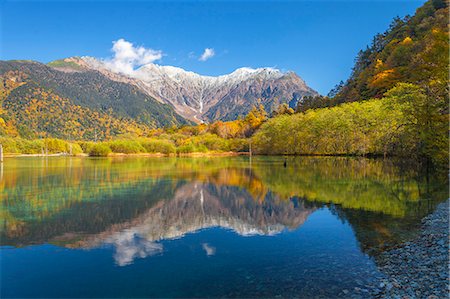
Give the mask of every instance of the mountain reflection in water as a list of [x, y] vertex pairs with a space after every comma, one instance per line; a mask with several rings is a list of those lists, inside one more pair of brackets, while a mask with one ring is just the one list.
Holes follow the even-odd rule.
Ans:
[[411, 238], [417, 233], [421, 218], [432, 212], [437, 204], [447, 198], [448, 183], [445, 176], [434, 172], [423, 173], [407, 168], [398, 168], [392, 161], [357, 158], [288, 158], [286, 169], [281, 157], [234, 157], [230, 158], [17, 158], [5, 159], [0, 185], [0, 211], [2, 223], [0, 230], [2, 285], [1, 297], [274, 297], [278, 295], [286, 297], [345, 297], [346, 292], [372, 283], [379, 274], [375, 265], [378, 254], [388, 248]]
[[[131, 220], [115, 226], [108, 230], [92, 236], [84, 236], [83, 240], [66, 246], [89, 248], [98, 247], [105, 243], [114, 245], [116, 249], [115, 260], [118, 265], [126, 265], [132, 262], [134, 258], [141, 258], [160, 253], [164, 250], [163, 245], [157, 241], [176, 239], [200, 230], [215, 227], [219, 227], [231, 230], [242, 236], [263, 235], [273, 235], [279, 233], [285, 229], [295, 229], [302, 225], [315, 208], [306, 208], [303, 203], [295, 205], [290, 201], [277, 201], [272, 194], [268, 194], [262, 203], [255, 202], [249, 193], [236, 187], [220, 186], [197, 183], [182, 183], [176, 188], [172, 199], [159, 201], [155, 205]], [[207, 244], [202, 244], [207, 255], [213, 255], [214, 249]]]
[[52, 158], [9, 159], [5, 160], [5, 173], [2, 180], [1, 207], [3, 222], [1, 233], [2, 245], [24, 246], [32, 244], [52, 243], [69, 247], [92, 248], [108, 242], [116, 245], [117, 250], [116, 259], [119, 264], [127, 264], [137, 257], [143, 257], [159, 253], [164, 250], [159, 240], [181, 238], [186, 234], [210, 227], [220, 227], [232, 230], [240, 235], [274, 235], [286, 229], [293, 230], [301, 226], [310, 214], [323, 205], [331, 205], [333, 211], [344, 220], [349, 221], [363, 240], [363, 247], [369, 246], [373, 249], [381, 244], [396, 241], [434, 207], [441, 200], [445, 199], [446, 182], [422, 178], [416, 173], [402, 173], [390, 162], [365, 159], [341, 158], [291, 158], [287, 169], [282, 168], [281, 158], [253, 158], [252, 164], [245, 158], [153, 159], [114, 159]]

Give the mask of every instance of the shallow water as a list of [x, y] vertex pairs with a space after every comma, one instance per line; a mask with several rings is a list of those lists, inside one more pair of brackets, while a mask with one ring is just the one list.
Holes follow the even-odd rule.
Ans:
[[432, 212], [437, 204], [447, 197], [447, 181], [398, 168], [389, 161], [349, 158], [287, 158], [287, 168], [280, 157], [185, 158], [7, 158], [0, 169], [1, 203], [1, 297], [280, 297], [347, 297], [357, 293], [361, 296], [380, 274], [376, 266], [376, 256], [383, 250], [412, 237], [417, 231], [422, 217]]

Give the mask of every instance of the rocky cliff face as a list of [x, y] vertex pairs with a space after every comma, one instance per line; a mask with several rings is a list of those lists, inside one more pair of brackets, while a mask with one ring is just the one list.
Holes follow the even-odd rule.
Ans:
[[241, 115], [245, 115], [259, 98], [269, 112], [281, 103], [287, 103], [294, 107], [303, 96], [317, 94], [317, 92], [310, 88], [299, 76], [292, 72], [285, 73], [273, 68], [240, 68], [230, 74], [215, 77], [209, 76], [204, 76], [175, 67], [152, 64], [145, 65], [136, 70], [130, 75], [116, 73], [107, 67], [108, 65], [92, 57], [84, 57], [80, 58], [66, 58], [64, 63], [55, 66], [64, 71], [96, 70], [116, 81], [132, 84], [136, 86], [153, 98], [173, 106], [176, 112], [188, 119], [198, 122], [208, 122], [216, 120], [232, 120]]

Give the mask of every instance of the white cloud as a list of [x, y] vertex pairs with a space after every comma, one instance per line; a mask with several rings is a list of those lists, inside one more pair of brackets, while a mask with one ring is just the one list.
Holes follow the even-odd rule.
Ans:
[[205, 61], [211, 58], [215, 55], [215, 52], [213, 48], [205, 48], [204, 52], [203, 53], [200, 57], [199, 60], [201, 61]]
[[132, 43], [127, 41], [123, 39], [118, 40], [113, 42], [112, 52], [114, 52], [113, 58], [105, 61], [105, 64], [113, 71], [131, 75], [135, 69], [135, 68], [161, 59], [163, 55], [163, 51], [146, 48], [141, 46], [135, 47]]

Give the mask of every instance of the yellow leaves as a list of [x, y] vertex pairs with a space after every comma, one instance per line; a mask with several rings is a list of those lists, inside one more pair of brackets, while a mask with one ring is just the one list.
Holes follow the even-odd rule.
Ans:
[[394, 69], [390, 69], [383, 71], [379, 73], [376, 75], [374, 80], [382, 80], [387, 78], [393, 74], [394, 73]]
[[401, 43], [403, 45], [410, 45], [414, 42], [413, 41], [409, 36], [405, 38]]
[[[143, 136], [147, 134], [149, 130], [148, 126], [136, 123], [133, 119], [120, 119], [109, 113], [98, 111], [94, 111], [89, 108], [78, 105], [73, 105], [70, 100], [59, 96], [41, 88], [35, 88], [30, 90], [21, 97], [20, 101], [11, 101], [6, 110], [1, 110], [0, 115], [5, 115], [5, 119], [10, 119], [27, 127], [32, 135], [30, 135], [35, 137], [44, 134], [36, 128], [45, 128], [46, 132], [44, 135], [57, 136], [68, 139], [89, 139], [96, 135], [99, 140], [107, 139], [119, 132], [132, 134], [134, 136]], [[3, 129], [7, 136], [18, 136], [17, 128], [13, 125]]]
[[383, 68], [384, 64], [382, 60], [381, 59], [377, 59], [376, 61], [376, 65], [375, 66], [376, 70], [381, 70], [379, 69]]
[[370, 83], [371, 87], [380, 87], [385, 86], [387, 82], [395, 78], [396, 77], [395, 70], [393, 69], [389, 69], [380, 72], [375, 75]]
[[[225, 138], [235, 138], [242, 134], [243, 125], [241, 120], [234, 120], [236, 121], [232, 121], [226, 122], [218, 121], [210, 125], [209, 131], [216, 134], [220, 137]], [[206, 127], [201, 130], [199, 130], [199, 133], [203, 134], [207, 133], [208, 129]]]
[[433, 28], [432, 30], [432, 34], [436, 35], [441, 33], [442, 31], [441, 30], [437, 28]]
[[267, 113], [264, 108], [264, 107], [260, 102], [257, 107], [255, 106], [254, 105], [246, 117], [245, 120], [252, 130], [254, 130], [258, 128], [267, 118]]
[[10, 136], [15, 137], [19, 135], [16, 127], [15, 124], [14, 120], [10, 120], [6, 122], [4, 129], [7, 136]]
[[20, 86], [26, 84], [25, 82], [22, 82], [22, 79], [23, 73], [16, 71], [17, 72], [12, 71], [10, 71], [0, 76], [0, 80], [3, 81], [0, 85], [0, 95], [1, 95], [0, 99], [2, 99], [6, 98], [11, 91]]

